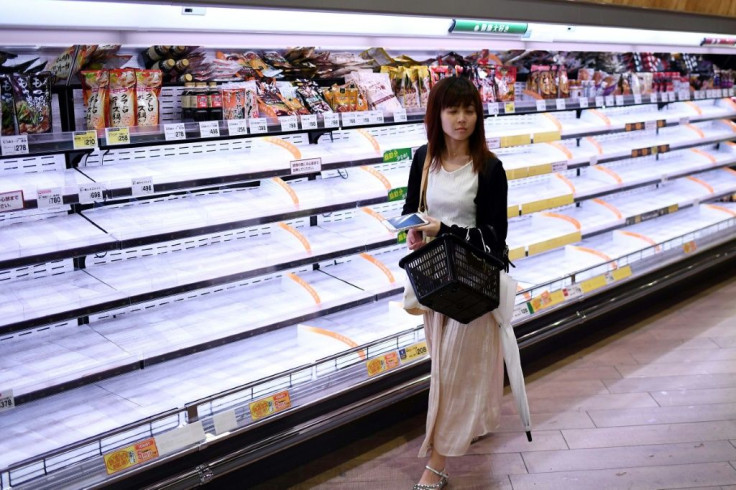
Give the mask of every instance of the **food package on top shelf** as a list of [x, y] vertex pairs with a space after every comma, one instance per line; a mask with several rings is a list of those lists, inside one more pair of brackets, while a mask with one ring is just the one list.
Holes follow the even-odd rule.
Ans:
[[556, 73], [553, 73], [551, 66], [540, 66], [538, 70], [539, 74], [539, 94], [545, 99], [552, 99], [557, 98], [558, 89], [557, 84]]
[[273, 68], [283, 70], [288, 70], [292, 68], [292, 66], [281, 54], [276, 51], [264, 51], [262, 54], [262, 60], [268, 65]]
[[416, 76], [417, 82], [417, 86], [419, 93], [420, 105], [422, 108], [426, 108], [428, 101], [430, 89], [431, 88], [429, 67], [421, 65], [411, 68], [411, 69]]
[[401, 81], [400, 90], [400, 95], [399, 99], [403, 107], [408, 111], [421, 109], [421, 102], [419, 84], [419, 71], [414, 68], [405, 68], [401, 67], [399, 72]]
[[334, 112], [347, 112], [364, 111], [368, 110], [368, 105], [363, 95], [357, 86], [353, 82], [349, 82], [342, 86], [334, 85], [331, 88], [322, 90], [323, 95]]
[[648, 72], [643, 72], [641, 73], [637, 73], [636, 76], [638, 79], [640, 94], [645, 95], [649, 95], [652, 93], [653, 83], [653, 74]]
[[162, 83], [162, 72], [159, 70], [138, 70], [136, 73], [136, 94], [137, 114], [136, 121], [138, 126], [155, 126], [159, 124], [160, 116], [160, 95]]
[[387, 73], [376, 73], [364, 71], [358, 71], [352, 73], [346, 77], [346, 81], [354, 81], [358, 86], [368, 102], [370, 109], [376, 110], [380, 110], [386, 113], [391, 113], [402, 108], [401, 105], [391, 89], [391, 83]]
[[19, 134], [34, 133], [43, 133], [50, 132], [52, 128], [51, 87], [53, 75], [50, 71], [33, 74], [13, 74], [11, 79], [13, 87], [13, 97], [15, 105], [15, 115]]
[[374, 61], [377, 65], [382, 67], [396, 64], [396, 60], [391, 57], [383, 48], [377, 47], [373, 47], [375, 48], [370, 48], [361, 53], [361, 58]]
[[298, 80], [296, 83], [296, 92], [310, 112], [314, 114], [329, 112], [332, 112], [331, 108], [324, 99], [316, 83], [304, 80]]
[[[117, 54], [121, 46], [119, 45], [98, 45], [89, 55], [87, 60], [81, 67], [82, 70], [100, 70], [104, 68], [119, 68], [121, 63], [125, 63], [133, 57], [131, 56], [118, 56]], [[110, 62], [114, 62], [116, 66], [111, 66]]]
[[117, 69], [109, 71], [109, 124], [113, 127], [126, 127], [135, 126], [136, 122], [136, 95], [135, 91], [136, 81], [135, 69]]
[[395, 63], [406, 68], [414, 67], [420, 65], [420, 63], [410, 57], [406, 55], [400, 55], [394, 58]]
[[540, 89], [540, 77], [542, 69], [539, 65], [532, 65], [530, 73], [527, 79], [526, 86], [526, 90], [537, 94], [541, 94]]
[[259, 117], [256, 81], [242, 82], [230, 83], [222, 85], [222, 92], [223, 114], [225, 120], [237, 119], [254, 118]]
[[432, 87], [441, 80], [454, 75], [453, 71], [450, 66], [443, 65], [438, 66], [429, 66], [430, 78], [430, 87]]
[[288, 108], [296, 115], [309, 115], [310, 112], [302, 103], [297, 92], [297, 87], [290, 82], [275, 82]]
[[558, 90], [558, 97], [565, 99], [570, 97], [570, 89], [568, 76], [567, 71], [563, 65], [559, 65], [557, 70]]
[[1, 133], [3, 136], [10, 135], [14, 135], [16, 132], [15, 109], [11, 79], [9, 75], [0, 74], [0, 117], [2, 122]]
[[497, 99], [495, 83], [495, 66], [485, 66], [481, 65], [476, 67], [475, 70], [477, 74], [476, 79], [476, 85], [479, 91], [482, 103], [495, 102]]
[[83, 91], [83, 100], [85, 108], [85, 115], [86, 129], [91, 130], [103, 129], [107, 126], [108, 104], [109, 73], [107, 70], [92, 70], [80, 72]]
[[515, 100], [516, 67], [501, 66], [497, 66], [494, 70], [495, 83], [496, 89], [497, 100], [503, 102]]
[[258, 109], [261, 116], [269, 117], [273, 118], [292, 115], [294, 114], [285, 101], [274, 81], [262, 80], [264, 81], [256, 81], [258, 101]]
[[[64, 50], [54, 61], [49, 64], [47, 69], [53, 74], [56, 80], [67, 80], [70, 76], [79, 72], [88, 62], [91, 56], [97, 48], [97, 45], [75, 45]], [[74, 55], [76, 49], [76, 58]]]

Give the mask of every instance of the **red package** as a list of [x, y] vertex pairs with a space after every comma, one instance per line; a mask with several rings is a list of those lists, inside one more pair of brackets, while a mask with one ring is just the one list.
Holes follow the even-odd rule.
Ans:
[[138, 126], [155, 126], [159, 124], [160, 94], [162, 83], [162, 72], [159, 70], [140, 70], [136, 72], [136, 98], [137, 112], [136, 121]]
[[97, 70], [93, 71], [81, 71], [81, 79], [83, 90], [83, 97], [85, 109], [85, 116], [86, 126], [88, 130], [104, 129], [107, 126], [109, 74], [107, 70]]
[[109, 71], [109, 124], [113, 127], [128, 127], [136, 125], [136, 95], [135, 91], [136, 81], [135, 69], [118, 69]]

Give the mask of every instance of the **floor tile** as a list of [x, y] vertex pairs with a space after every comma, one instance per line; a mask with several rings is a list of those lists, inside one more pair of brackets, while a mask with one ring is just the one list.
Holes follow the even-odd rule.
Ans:
[[656, 444], [667, 444], [685, 442], [697, 442], [736, 439], [736, 420], [703, 422], [641, 426], [630, 426], [610, 428], [584, 429], [564, 429], [562, 432], [570, 448], [584, 448], [630, 446]]
[[[608, 394], [559, 398], [555, 397], [538, 397], [534, 395], [529, 395], [529, 405], [532, 412], [576, 411], [585, 410], [608, 408], [647, 407], [654, 407], [658, 406], [655, 400], [647, 393], [625, 393], [623, 394]], [[504, 413], [510, 413], [513, 406], [513, 400], [504, 401]]]
[[638, 377], [608, 380], [604, 378], [602, 381], [611, 393], [649, 392], [661, 390], [703, 389], [722, 388], [731, 388], [736, 387], [736, 373], [729, 374], [713, 374], [666, 376]]
[[[534, 431], [556, 430], [578, 428], [593, 428], [596, 426], [585, 411], [559, 412], [536, 412], [532, 411], [531, 416], [532, 426]], [[520, 417], [515, 413], [511, 415], [502, 415], [500, 426], [497, 432], [518, 432], [521, 428]]]
[[628, 365], [622, 365], [616, 367], [621, 374], [623, 378], [634, 377], [659, 376], [682, 375], [707, 374], [732, 374], [736, 373], [736, 360], [730, 360], [728, 361], [709, 361], [686, 363], [666, 363], [642, 365], [638, 366]]
[[736, 413], [736, 404], [715, 404], [711, 405], [640, 408], [605, 410], [591, 410], [587, 412], [597, 427], [612, 427], [644, 425], [675, 424], [679, 423], [733, 420]]
[[671, 351], [666, 350], [660, 351], [656, 351], [650, 350], [638, 352], [632, 352], [631, 356], [639, 363], [645, 364], [660, 363], [685, 362], [702, 361], [721, 361], [736, 360], [736, 348], [730, 348], [710, 349], [686, 349]]
[[496, 433], [483, 438], [470, 445], [469, 454], [483, 454], [504, 453], [526, 451], [541, 451], [567, 449], [568, 447], [560, 431], [552, 431], [532, 430], [533, 441], [529, 442], [524, 432], [520, 431], [517, 433]]
[[541, 380], [527, 383], [526, 390], [529, 396], [547, 397], [552, 396], [573, 396], [582, 395], [605, 394], [609, 393], [605, 384], [599, 379], [586, 379], [584, 380], [573, 380], [555, 381]]
[[540, 489], [555, 490], [626, 489], [632, 490], [677, 489], [736, 484], [736, 471], [727, 463], [706, 463], [674, 466], [659, 466], [639, 468], [627, 468], [520, 475], [510, 476], [514, 490]]
[[[663, 406], [692, 405], [701, 405], [731, 403], [736, 403], [736, 388], [719, 388], [715, 389], [700, 389], [655, 391], [650, 393], [658, 403]], [[736, 417], [736, 411], [734, 416]]]

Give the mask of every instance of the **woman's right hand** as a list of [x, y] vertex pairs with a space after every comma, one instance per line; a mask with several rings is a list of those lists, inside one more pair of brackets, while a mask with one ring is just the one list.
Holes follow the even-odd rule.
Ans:
[[413, 228], [408, 230], [407, 237], [407, 243], [409, 250], [417, 250], [424, 245], [423, 233]]

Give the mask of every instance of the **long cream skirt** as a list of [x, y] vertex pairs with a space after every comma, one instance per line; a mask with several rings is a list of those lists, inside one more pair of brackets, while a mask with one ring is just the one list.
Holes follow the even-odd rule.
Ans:
[[419, 451], [419, 457], [425, 457], [431, 448], [446, 456], [460, 456], [465, 454], [474, 438], [485, 435], [498, 428], [500, 421], [500, 409], [503, 392], [503, 360], [498, 326], [490, 312], [468, 324], [461, 324], [434, 311], [426, 311], [424, 315], [425, 335], [427, 339], [431, 360], [431, 377], [425, 439]]

